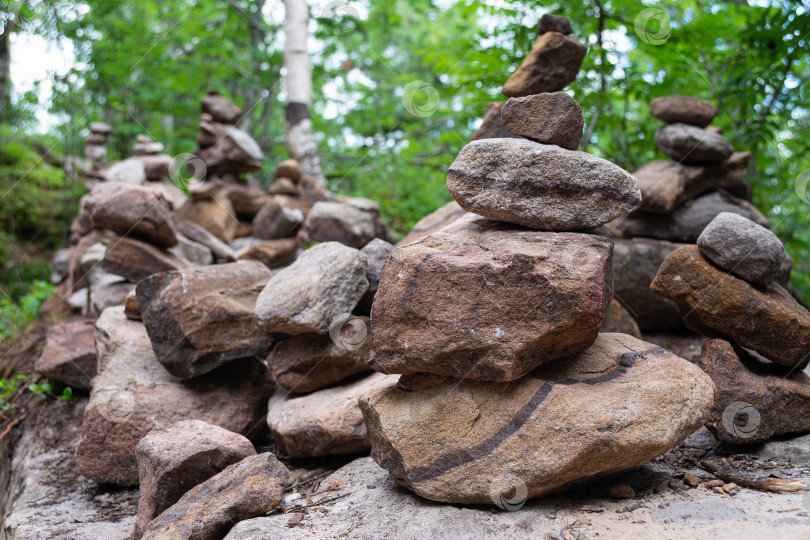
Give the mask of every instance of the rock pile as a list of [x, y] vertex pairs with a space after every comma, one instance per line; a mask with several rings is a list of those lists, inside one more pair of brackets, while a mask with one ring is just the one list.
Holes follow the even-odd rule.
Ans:
[[570, 149], [584, 125], [580, 107], [565, 93], [541, 93], [507, 101], [501, 115], [506, 129], [526, 137], [477, 139], [464, 147], [448, 170], [447, 189], [468, 215], [436, 232], [393, 250], [384, 266], [372, 312], [372, 349], [369, 364], [379, 372], [402, 375], [367, 391], [359, 400], [372, 445], [372, 457], [403, 485], [426, 498], [444, 502], [502, 504], [510, 492], [518, 503], [599, 476], [623, 470], [647, 461], [678, 444], [707, 420], [715, 391], [709, 378], [693, 365], [663, 349], [624, 334], [600, 333], [613, 295], [612, 238], [598, 227], [638, 207], [642, 198], [635, 179], [613, 163]]
[[107, 124], [99, 122], [94, 122], [89, 125], [90, 133], [85, 139], [84, 157], [88, 160], [90, 160], [91, 166], [88, 172], [90, 177], [99, 178], [103, 177], [101, 171], [105, 168], [107, 153], [106, 145], [109, 141], [110, 136], [112, 132], [112, 127]]

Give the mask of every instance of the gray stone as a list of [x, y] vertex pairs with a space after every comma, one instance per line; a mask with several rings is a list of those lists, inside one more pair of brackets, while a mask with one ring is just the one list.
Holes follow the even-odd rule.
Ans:
[[211, 250], [203, 244], [194, 241], [182, 235], [178, 235], [178, 245], [168, 249], [169, 253], [186, 261], [194, 265], [199, 266], [209, 265], [213, 263], [213, 258]]
[[641, 204], [641, 194], [637, 180], [618, 166], [589, 154], [522, 139], [484, 139], [469, 143], [461, 151], [448, 170], [447, 189], [463, 209], [489, 218], [513, 223], [531, 228], [564, 231], [593, 229], [631, 211]]
[[389, 239], [389, 232], [380, 215], [379, 205], [367, 199], [354, 198], [344, 202], [330, 202], [324, 201], [316, 202], [308, 214], [303, 228], [311, 241], [338, 242], [359, 249], [375, 238]]
[[144, 163], [140, 159], [131, 158], [116, 163], [112, 165], [104, 172], [105, 178], [108, 182], [119, 182], [129, 184], [139, 185], [145, 183], [147, 179], [146, 171]]
[[207, 247], [218, 258], [231, 262], [236, 260], [236, 255], [235, 251], [204, 228], [192, 222], [186, 221], [181, 221], [177, 226], [177, 230], [186, 237]]
[[279, 332], [294, 335], [309, 333], [326, 334], [338, 316], [352, 311], [368, 288], [367, 272], [368, 266], [364, 256], [357, 250], [336, 242], [328, 242], [313, 247], [303, 253], [294, 263], [275, 274], [263, 289], [256, 302], [256, 310], [265, 329], [271, 332]]
[[571, 150], [578, 149], [583, 133], [584, 119], [579, 104], [567, 94], [563, 92], [537, 94], [509, 99], [501, 110], [501, 117], [505, 127], [511, 133], [529, 138], [545, 144], [552, 144]]
[[366, 258], [368, 265], [367, 279], [369, 283], [367, 291], [363, 296], [358, 307], [362, 312], [366, 314], [370, 313], [371, 307], [378, 288], [382, 270], [388, 256], [394, 248], [392, 244], [384, 240], [377, 238], [372, 241], [360, 250]]
[[656, 145], [671, 158], [685, 163], [722, 162], [729, 158], [734, 151], [732, 145], [721, 135], [713, 133], [692, 125], [680, 123], [666, 125], [657, 131], [654, 138]]
[[110, 241], [105, 251], [101, 267], [104, 271], [126, 277], [131, 283], [136, 283], [153, 274], [186, 268], [190, 266], [187, 261], [159, 248], [145, 242], [125, 237], [120, 237]]
[[260, 239], [265, 239], [269, 240], [294, 236], [304, 220], [304, 216], [302, 210], [287, 208], [280, 205], [274, 200], [270, 199], [261, 206], [255, 216], [252, 223], [253, 229], [253, 236]]
[[736, 214], [723, 212], [717, 215], [699, 236], [697, 243], [702, 254], [717, 265], [752, 283], [767, 285], [776, 279], [785, 257], [785, 250], [780, 240], [774, 233], [746, 218]]
[[680, 123], [691, 124], [703, 128], [709, 125], [718, 112], [717, 108], [707, 101], [697, 98], [689, 96], [667, 96], [653, 99], [650, 104], [650, 113], [655, 117], [668, 123]]

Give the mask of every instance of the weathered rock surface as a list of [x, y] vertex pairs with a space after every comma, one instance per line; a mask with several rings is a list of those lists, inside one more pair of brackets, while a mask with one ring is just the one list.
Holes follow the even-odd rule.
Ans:
[[636, 211], [611, 223], [610, 228], [613, 235], [620, 238], [641, 237], [649, 237], [677, 242], [694, 243], [707, 225], [720, 213], [727, 212], [738, 214], [766, 227], [769, 221], [751, 203], [720, 191], [705, 195], [685, 203], [669, 215], [664, 215], [640, 211]]
[[538, 35], [541, 35], [547, 32], [558, 32], [566, 35], [570, 35], [572, 31], [570, 21], [565, 17], [548, 13], [542, 16], [538, 25]]
[[614, 291], [611, 258], [612, 240], [597, 234], [537, 232], [472, 215], [468, 215], [440, 232], [398, 248], [390, 254], [383, 271], [372, 314], [373, 347], [370, 362], [374, 369], [386, 373], [411, 373], [426, 372], [455, 377], [495, 381], [510, 381], [521, 377], [543, 362], [581, 351], [593, 342], [605, 318]]
[[680, 329], [684, 327], [677, 305], [673, 302], [655, 294], [650, 290], [650, 286], [661, 265], [668, 255], [682, 245], [664, 241], [640, 238], [630, 240], [618, 239], [614, 241], [613, 260], [614, 294], [628, 309], [641, 330], [663, 330]]
[[262, 263], [269, 268], [272, 269], [282, 266], [290, 262], [295, 256], [299, 247], [298, 241], [294, 238], [284, 238], [280, 239], [258, 242], [253, 242], [247, 247], [241, 250], [237, 254], [239, 260], [254, 260]]
[[203, 266], [213, 264], [214, 260], [211, 250], [207, 247], [184, 236], [179, 233], [177, 245], [166, 250], [171, 254], [182, 259], [195, 266]]
[[272, 337], [260, 327], [258, 317], [254, 311], [257, 297], [272, 275], [264, 265], [250, 260], [233, 263], [193, 268], [153, 275], [139, 283], [136, 290], [139, 309], [157, 359], [167, 371], [177, 377], [190, 378], [204, 374], [230, 361], [264, 353], [272, 343]]
[[727, 339], [741, 346], [754, 350], [777, 364], [803, 369], [810, 359], [810, 312], [798, 304], [785, 289], [774, 283], [760, 289], [719, 269], [703, 258], [697, 246], [687, 245], [676, 250], [665, 260], [651, 285], [652, 292], [677, 302], [688, 327], [707, 336]]
[[599, 331], [601, 333], [607, 332], [614, 333], [621, 333], [629, 335], [636, 338], [641, 339], [641, 332], [638, 325], [633, 317], [627, 309], [619, 302], [614, 298], [610, 303], [608, 313], [602, 326]]
[[249, 187], [238, 184], [228, 184], [223, 189], [222, 193], [230, 201], [235, 213], [240, 220], [252, 221], [261, 207], [272, 198], [257, 188]]
[[693, 363], [698, 362], [701, 356], [702, 345], [708, 338], [694, 333], [684, 328], [684, 330], [679, 332], [642, 332], [642, 339], [647, 342], [657, 345]]
[[751, 444], [765, 441], [775, 435], [810, 432], [810, 378], [806, 373], [799, 371], [791, 373], [783, 367], [762, 363], [740, 349], [740, 357], [729, 342], [718, 339], [706, 341], [698, 366], [711, 377], [717, 388], [717, 396], [711, 421], [706, 425], [721, 442], [736, 444]]
[[188, 262], [148, 243], [125, 237], [121, 237], [111, 240], [107, 246], [101, 266], [104, 271], [122, 276], [131, 282], [136, 283], [152, 274], [182, 269], [191, 266]]
[[363, 314], [370, 314], [374, 298], [378, 289], [380, 279], [383, 266], [388, 256], [394, 248], [392, 244], [384, 240], [378, 238], [373, 240], [361, 249], [361, 253], [366, 259], [368, 264], [367, 279], [369, 284], [366, 292], [359, 303], [358, 308]]
[[547, 92], [558, 92], [575, 79], [588, 48], [576, 38], [552, 31], [540, 35], [535, 42], [530, 53], [524, 60], [520, 67], [509, 77], [502, 90], [503, 95], [510, 97], [518, 97]]
[[271, 393], [256, 362], [244, 361], [208, 375], [185, 383], [167, 372], [157, 361], [143, 324], [126, 319], [122, 306], [105, 310], [96, 322], [96, 342], [99, 370], [91, 385], [90, 401], [85, 409], [81, 437], [76, 449], [76, 464], [80, 473], [98, 482], [125, 485], [137, 485], [138, 477], [135, 450], [137, 444], [149, 431], [186, 419], [199, 419], [235, 432], [247, 434], [264, 415], [267, 396]]
[[380, 215], [379, 205], [367, 199], [354, 198], [344, 202], [331, 202], [323, 201], [315, 203], [305, 219], [304, 228], [310, 240], [322, 242], [339, 242], [351, 247], [359, 249], [375, 238], [388, 239], [389, 235], [387, 228]]
[[177, 222], [188, 221], [197, 225], [210, 233], [222, 242], [227, 243], [234, 238], [238, 224], [238, 220], [230, 200], [223, 195], [213, 195], [212, 198], [202, 199], [189, 198], [183, 206], [176, 212]]
[[[371, 346], [369, 318], [364, 317], [353, 317], [329, 334], [304, 334], [285, 339], [274, 347], [266, 359], [275, 383], [289, 392], [304, 393], [313, 391], [361, 372], [370, 370], [368, 359]], [[330, 334], [335, 333], [334, 339]]]
[[266, 515], [280, 503], [289, 480], [289, 473], [286, 467], [278, 461], [271, 452], [248, 457], [228, 467], [220, 473], [193, 488], [181, 497], [179, 501], [161, 514], [150, 523], [143, 536], [143, 540], [175, 540], [181, 538], [191, 540], [216, 540], [224, 537], [237, 522], [247, 519]]
[[489, 138], [521, 138], [509, 132], [505, 127], [502, 120], [501, 115], [502, 108], [505, 102], [490, 102], [487, 105], [481, 125], [472, 137], [470, 141]]
[[580, 106], [574, 99], [564, 92], [537, 94], [509, 99], [501, 110], [501, 118], [506, 129], [514, 134], [530, 138], [544, 144], [553, 144], [573, 151], [579, 147], [583, 132], [584, 120]]
[[763, 285], [767, 285], [776, 279], [786, 255], [783, 244], [774, 233], [748, 219], [733, 213], [721, 213], [704, 229], [697, 241], [700, 251], [704, 256], [717, 265], [752, 283]]
[[122, 235], [138, 237], [160, 246], [169, 247], [177, 244], [176, 232], [170, 204], [164, 197], [149, 188], [117, 182], [99, 184], [87, 195], [82, 198], [79, 220], [87, 223], [89, 228], [108, 229]]
[[667, 124], [657, 131], [654, 138], [656, 145], [667, 155], [673, 159], [687, 163], [694, 163], [709, 162], [720, 163], [729, 158], [734, 151], [732, 145], [721, 135], [690, 125], [681, 123]]
[[522, 139], [485, 139], [469, 143], [463, 148], [448, 170], [447, 188], [455, 200], [467, 211], [531, 228], [563, 231], [593, 229], [637, 208], [641, 202], [641, 194], [636, 179], [616, 165], [591, 155]]
[[181, 221], [177, 226], [177, 230], [182, 234], [190, 239], [203, 245], [210, 249], [215, 257], [231, 262], [236, 260], [236, 253], [225, 243], [202, 227], [189, 221]]
[[397, 244], [398, 246], [407, 244], [417, 240], [435, 232], [454, 222], [468, 213], [460, 207], [456, 201], [451, 201], [426, 216], [416, 223], [409, 233], [401, 240]]
[[199, 420], [184, 420], [163, 428], [151, 431], [136, 445], [136, 457], [138, 465], [140, 497], [133, 540], [140, 540], [149, 522], [178, 501], [187, 491], [214, 476], [230, 465], [256, 453], [252, 443], [243, 436]]
[[329, 242], [312, 247], [303, 253], [294, 263], [275, 274], [256, 300], [256, 310], [265, 329], [271, 332], [279, 332], [294, 335], [309, 333], [325, 334], [338, 316], [352, 311], [368, 288], [366, 275], [368, 266], [365, 257], [357, 250], [336, 242]]
[[313, 457], [331, 454], [346, 454], [367, 450], [370, 446], [363, 419], [358, 403], [358, 398], [366, 392], [389, 381], [396, 381], [397, 376], [387, 376], [377, 373], [373, 373], [360, 377], [356, 377], [347, 383], [330, 387], [302, 396], [296, 396], [280, 390], [275, 393], [268, 403], [267, 422], [274, 439], [281, 449], [287, 454], [293, 457]]
[[254, 218], [252, 223], [253, 229], [253, 236], [260, 239], [274, 239], [294, 236], [304, 219], [303, 213], [298, 209], [287, 208], [279, 205], [275, 200], [271, 199], [263, 204], [259, 209]]
[[750, 152], [737, 152], [721, 164], [705, 165], [687, 165], [674, 161], [654, 161], [636, 170], [632, 175], [638, 180], [642, 195], [641, 210], [655, 213], [670, 214], [679, 206], [685, 202], [707, 192], [722, 189], [742, 199], [746, 198], [748, 188], [746, 183], [747, 167], [751, 156]]
[[51, 380], [60, 382], [74, 389], [89, 389], [91, 380], [95, 375], [97, 370], [96, 361], [96, 352], [94, 342], [94, 324], [83, 321], [55, 324], [48, 333], [45, 347], [36, 362], [35, 370], [47, 378]]
[[656, 98], [651, 101], [650, 106], [650, 113], [655, 117], [668, 123], [682, 123], [694, 125], [703, 128], [709, 125], [718, 112], [717, 108], [707, 101], [694, 97], [677, 95]]
[[372, 445], [372, 457], [401, 483], [427, 499], [452, 503], [497, 503], [516, 489], [520, 499], [539, 497], [599, 476], [618, 472], [646, 462], [681, 442], [707, 421], [714, 398], [714, 384], [698, 368], [671, 353], [625, 334], [600, 334], [592, 346], [577, 355], [541, 366], [529, 376], [507, 384], [441, 378], [430, 375], [402, 376], [398, 385], [392, 382], [366, 393], [359, 399]]
[[227, 124], [235, 124], [241, 113], [241, 109], [236, 105], [225, 98], [218, 92], [213, 90], [209, 90], [206, 96], [201, 103], [201, 108], [202, 112], [211, 116], [212, 120]]
[[113, 164], [104, 172], [104, 176], [107, 182], [118, 182], [127, 184], [138, 185], [146, 183], [147, 177], [144, 163], [138, 159], [134, 158], [130, 158]]

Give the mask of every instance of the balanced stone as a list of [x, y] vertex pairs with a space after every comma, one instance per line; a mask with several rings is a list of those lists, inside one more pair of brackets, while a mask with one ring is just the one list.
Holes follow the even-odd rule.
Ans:
[[541, 35], [547, 32], [558, 32], [566, 35], [570, 35], [572, 31], [570, 21], [565, 17], [548, 13], [542, 16], [538, 25], [538, 35]]
[[489, 218], [513, 223], [531, 228], [564, 231], [593, 229], [637, 208], [641, 202], [641, 193], [636, 179], [618, 166], [589, 154], [522, 139], [484, 139], [469, 143], [461, 151], [448, 170], [447, 189], [463, 209]]
[[544, 33], [537, 38], [530, 53], [524, 60], [520, 67], [510, 76], [503, 88], [502, 93], [508, 97], [518, 97], [547, 92], [558, 92], [575, 79], [587, 51], [587, 47], [576, 38], [559, 32], [550, 31]]
[[514, 134], [530, 138], [544, 144], [553, 144], [571, 150], [577, 149], [582, 138], [584, 119], [579, 104], [567, 94], [563, 92], [537, 94], [523, 97], [510, 98], [503, 107], [501, 111], [501, 117], [506, 129]]
[[370, 362], [373, 369], [386, 373], [411, 373], [426, 372], [455, 377], [494, 381], [510, 381], [521, 377], [543, 362], [581, 351], [592, 343], [604, 321], [613, 292], [610, 238], [596, 234], [538, 232], [470, 214], [439, 232], [393, 250], [384, 266], [372, 312], [372, 352]]
[[668, 123], [682, 123], [694, 125], [703, 128], [709, 125], [718, 112], [717, 108], [707, 101], [698, 98], [687, 96], [667, 96], [653, 99], [650, 104], [650, 113], [655, 117]]
[[719, 266], [752, 283], [763, 285], [767, 285], [776, 279], [785, 258], [785, 251], [781, 241], [774, 233], [746, 218], [732, 213], [721, 213], [705, 228], [697, 241], [698, 247], [704, 256]]
[[400, 483], [427, 499], [449, 503], [495, 503], [516, 495], [522, 500], [545, 495], [602, 475], [616, 473], [646, 462], [674, 447], [708, 420], [714, 397], [713, 383], [699, 368], [661, 348], [623, 334], [602, 333], [590, 347], [579, 354], [543, 365], [528, 376], [507, 384], [442, 378], [431, 375], [405, 375], [360, 397], [360, 403], [372, 446], [372, 457]]
[[691, 125], [680, 123], [666, 125], [657, 131], [654, 138], [656, 145], [671, 158], [685, 163], [722, 162], [729, 158], [734, 151], [732, 145], [721, 135]]

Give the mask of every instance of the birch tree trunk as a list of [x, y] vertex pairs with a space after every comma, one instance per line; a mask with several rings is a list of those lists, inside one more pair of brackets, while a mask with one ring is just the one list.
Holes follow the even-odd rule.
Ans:
[[312, 84], [310, 62], [307, 50], [308, 26], [308, 8], [305, 0], [285, 0], [286, 14], [286, 40], [284, 56], [286, 71], [287, 95], [285, 108], [287, 144], [290, 155], [300, 163], [303, 173], [310, 175], [321, 185], [325, 185], [326, 181], [322, 169], [317, 146], [313, 138], [310, 111], [312, 99]]

